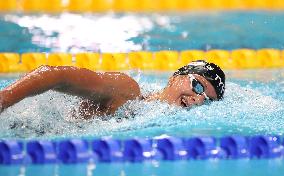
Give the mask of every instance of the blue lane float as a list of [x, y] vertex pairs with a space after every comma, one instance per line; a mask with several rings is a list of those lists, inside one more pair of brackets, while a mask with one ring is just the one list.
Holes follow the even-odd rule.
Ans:
[[177, 160], [186, 159], [187, 155], [187, 150], [186, 152], [184, 142], [181, 138], [171, 137], [169, 137], [167, 138], [158, 139], [157, 142], [157, 149], [162, 153], [163, 159], [164, 160]]
[[18, 141], [12, 140], [8, 141], [1, 141], [0, 144], [0, 164], [9, 164], [7, 165], [14, 164], [20, 164], [22, 163], [24, 159], [23, 148], [23, 143]]
[[168, 137], [159, 137], [152, 139], [147, 139], [137, 138], [124, 140], [120, 140], [109, 138], [96, 139], [92, 140], [76, 139], [72, 139], [59, 141], [45, 140], [36, 140], [24, 142], [13, 140], [0, 140], [0, 165], [12, 165], [35, 164], [72, 164], [94, 162], [139, 162], [155, 160], [168, 160], [173, 161], [177, 160], [232, 159], [240, 159], [244, 158], [261, 159], [280, 158], [284, 156], [284, 143], [279, 136], [255, 136], [251, 137], [237, 136], [227, 136], [222, 138], [206, 137], [194, 137], [190, 138]]
[[254, 136], [256, 137], [252, 137], [250, 141], [250, 147], [251, 157], [255, 158], [276, 158], [282, 156], [283, 151], [283, 147], [284, 146], [280, 145], [280, 138], [276, 136]]
[[227, 158], [235, 159], [244, 158], [248, 158], [250, 155], [248, 147], [249, 147], [248, 140], [248, 138], [241, 136], [230, 136], [228, 137], [222, 137], [220, 140], [220, 147], [226, 152]]
[[216, 143], [216, 139], [212, 137], [197, 137], [193, 138], [185, 139], [185, 145], [187, 149], [188, 155], [189, 158], [196, 159], [201, 159], [218, 158], [222, 158], [223, 151], [219, 148], [218, 148]]
[[153, 143], [151, 139], [129, 139], [131, 140], [126, 140], [124, 143], [124, 158], [126, 161], [135, 162], [140, 162], [153, 159], [159, 159], [155, 156], [157, 156], [157, 152], [153, 149]]
[[121, 142], [122, 141], [109, 138], [106, 138], [104, 139], [93, 140], [92, 143], [92, 151], [94, 154], [98, 159], [101, 162], [120, 162], [123, 160], [123, 156], [121, 144]]
[[27, 153], [30, 158], [32, 163], [35, 164], [41, 164], [56, 163], [57, 161], [56, 146], [54, 142], [45, 140], [41, 140], [43, 141], [31, 141], [27, 143]]
[[79, 139], [73, 139], [69, 140], [66, 140], [59, 142], [58, 151], [58, 159], [62, 162], [66, 164], [71, 164], [88, 162], [90, 158], [90, 154], [88, 148], [89, 148], [88, 145], [87, 141]]

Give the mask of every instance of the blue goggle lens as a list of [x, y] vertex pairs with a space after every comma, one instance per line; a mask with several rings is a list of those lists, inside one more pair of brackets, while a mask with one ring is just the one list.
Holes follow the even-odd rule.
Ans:
[[199, 94], [203, 94], [204, 92], [205, 91], [203, 86], [198, 80], [194, 79], [192, 81], [192, 88], [195, 93]]

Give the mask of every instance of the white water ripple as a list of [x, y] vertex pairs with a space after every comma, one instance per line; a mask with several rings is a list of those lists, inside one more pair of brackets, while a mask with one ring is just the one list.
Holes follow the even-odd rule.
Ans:
[[[227, 83], [227, 87], [224, 99], [222, 101], [214, 102], [209, 105], [194, 107], [188, 110], [157, 101], [147, 102], [135, 100], [136, 101], [130, 101], [120, 108], [115, 115], [111, 117], [106, 117], [111, 119], [106, 121], [96, 117], [92, 120], [87, 121], [77, 120], [70, 115], [73, 110], [77, 108], [79, 98], [51, 91], [45, 93], [37, 96], [28, 98], [11, 107], [1, 114], [0, 133], [2, 138], [16, 137], [21, 138], [31, 138], [38, 137], [42, 138], [74, 136], [104, 136], [127, 137], [139, 136], [150, 137], [163, 134], [187, 136], [196, 135], [215, 135], [238, 134], [256, 134], [260, 133], [271, 134], [282, 134], [284, 127], [284, 118], [283, 120], [284, 109], [283, 102], [264, 95], [260, 92], [250, 88], [240, 86], [234, 83]], [[148, 85], [144, 84], [142, 89], [153, 89], [155, 84], [153, 83]], [[156, 89], [161, 89], [160, 84], [156, 83]]]

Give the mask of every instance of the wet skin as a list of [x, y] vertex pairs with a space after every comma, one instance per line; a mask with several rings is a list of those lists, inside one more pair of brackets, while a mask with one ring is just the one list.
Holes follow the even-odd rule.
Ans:
[[[54, 67], [50, 66], [42, 66], [37, 69], [27, 74], [11, 85], [0, 91], [0, 112], [27, 97], [33, 96], [44, 92], [48, 90], [54, 90], [76, 96], [81, 97], [82, 101], [79, 105], [80, 116], [86, 119], [90, 118], [94, 115], [105, 115], [112, 114], [121, 106], [129, 100], [132, 100], [141, 98], [140, 88], [137, 82], [126, 74], [117, 72], [110, 72], [100, 73], [91, 71], [91, 70], [69, 66]], [[157, 100], [163, 101], [175, 105], [185, 107], [190, 107], [193, 105], [202, 105], [206, 97], [203, 95], [199, 95], [192, 91], [191, 82], [188, 75], [171, 76], [168, 84], [161, 92], [150, 95], [145, 99], [146, 101]], [[211, 84], [206, 79], [201, 76], [193, 74], [193, 75], [205, 88], [205, 94], [213, 100], [217, 98], [216, 92]]]

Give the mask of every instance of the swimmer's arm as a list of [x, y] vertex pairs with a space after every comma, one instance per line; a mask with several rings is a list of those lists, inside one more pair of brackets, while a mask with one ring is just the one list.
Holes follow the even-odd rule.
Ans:
[[[81, 115], [85, 116], [90, 113], [90, 115], [97, 114], [98, 110], [103, 113], [114, 113], [115, 110], [129, 100], [132, 100], [140, 96], [140, 88], [136, 81], [124, 73], [114, 72], [99, 73], [91, 71], [87, 69], [82, 69], [74, 67], [64, 67], [68, 68], [64, 73], [64, 82], [61, 86], [56, 88], [57, 91], [59, 91], [83, 97], [90, 101], [82, 101], [80, 108], [84, 110], [82, 111], [87, 113]], [[97, 106], [92, 106], [92, 104], [99, 104], [101, 109], [97, 109]], [[77, 71], [73, 71], [73, 69]]]
[[107, 72], [109, 73], [98, 73], [87, 69], [68, 66], [61, 66], [57, 67], [47, 66], [43, 66], [29, 73], [17, 81], [0, 92], [0, 101], [3, 110], [27, 97], [39, 94], [51, 89], [92, 100], [97, 103], [101, 103], [104, 106], [112, 106], [112, 110], [117, 108], [128, 100], [134, 99], [140, 95], [140, 89], [137, 83], [131, 78], [125, 74], [121, 73]]

